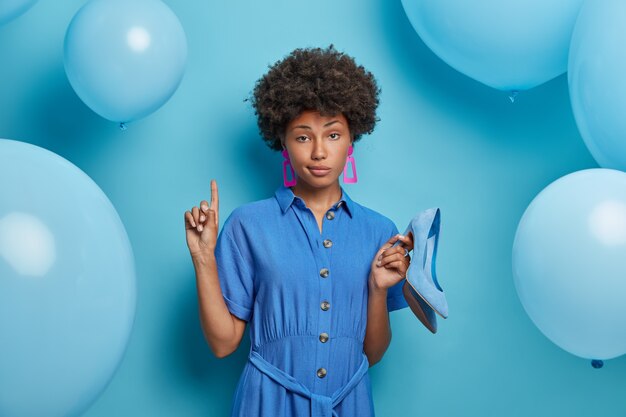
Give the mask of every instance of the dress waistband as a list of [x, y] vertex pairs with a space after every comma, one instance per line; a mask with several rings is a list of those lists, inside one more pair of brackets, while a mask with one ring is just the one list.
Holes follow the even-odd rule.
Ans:
[[249, 357], [250, 362], [260, 371], [287, 389], [311, 400], [311, 417], [338, 417], [334, 409], [347, 395], [350, 391], [356, 387], [367, 372], [369, 367], [367, 356], [363, 352], [363, 359], [358, 369], [351, 378], [348, 383], [334, 392], [332, 396], [318, 395], [313, 393], [301, 383], [292, 376], [271, 364], [260, 355], [257, 351], [251, 350]]

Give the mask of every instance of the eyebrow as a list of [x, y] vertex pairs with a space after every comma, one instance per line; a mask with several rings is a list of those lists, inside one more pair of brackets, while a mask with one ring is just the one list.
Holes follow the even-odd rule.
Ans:
[[[296, 125], [298, 126], [294, 126], [291, 130], [295, 130], [297, 128], [301, 128], [311, 130], [311, 127], [307, 125]], [[342, 123], [338, 120], [334, 120], [324, 124], [323, 128], [331, 125], [335, 123]]]

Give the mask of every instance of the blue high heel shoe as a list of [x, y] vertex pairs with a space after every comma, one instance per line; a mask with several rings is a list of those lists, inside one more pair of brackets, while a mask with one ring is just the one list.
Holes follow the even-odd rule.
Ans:
[[[432, 333], [436, 333], [437, 328], [436, 313], [444, 319], [448, 317], [448, 305], [443, 290], [438, 282], [435, 269], [440, 225], [440, 208], [431, 208], [422, 211], [415, 216], [410, 222], [404, 233], [406, 236], [410, 231], [413, 236], [414, 246], [412, 259], [406, 275], [406, 281], [403, 287], [403, 292], [412, 311], [418, 318]], [[393, 246], [404, 245], [401, 241], [397, 241]]]

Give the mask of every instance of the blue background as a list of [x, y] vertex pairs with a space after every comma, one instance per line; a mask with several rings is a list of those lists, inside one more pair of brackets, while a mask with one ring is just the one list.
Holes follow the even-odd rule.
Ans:
[[606, 362], [604, 369], [594, 370], [587, 361], [566, 353], [543, 336], [526, 315], [515, 292], [511, 268], [511, 248], [518, 221], [534, 196], [551, 182], [570, 172], [598, 166], [585, 147], [572, 116], [565, 74], [519, 96], [513, 105], [504, 93], [486, 87], [449, 68], [422, 43], [405, 17], [400, 1], [234, 1], [230, 2], [166, 1], [185, 27], [189, 50], [186, 73], [177, 92], [161, 109], [123, 130], [88, 109], [71, 89], [63, 68], [63, 38], [68, 24], [83, 2], [40, 0], [29, 12], [0, 28], [0, 137], [34, 143], [67, 158], [95, 180], [112, 201], [127, 229], [136, 259], [138, 295], [135, 325], [125, 357], [108, 388], [84, 416], [228, 416], [234, 390], [249, 349], [247, 330], [238, 352], [222, 360], [214, 358], [203, 338], [199, 323], [194, 272], [185, 242], [183, 212], [210, 196], [209, 179], [217, 178], [220, 194], [220, 223], [240, 204], [270, 196], [282, 180], [280, 154], [267, 148], [258, 135], [253, 110], [245, 98], [268, 66], [297, 47], [336, 45], [374, 73], [382, 88], [378, 128], [354, 147], [359, 183], [344, 185], [355, 201], [389, 216], [401, 230], [419, 209], [441, 207], [442, 223], [437, 269], [450, 306], [450, 318], [439, 322], [439, 332], [432, 336], [407, 309], [391, 314], [393, 340], [383, 360], [370, 369], [377, 416], [612, 416], [623, 415], [626, 363], [622, 357]]

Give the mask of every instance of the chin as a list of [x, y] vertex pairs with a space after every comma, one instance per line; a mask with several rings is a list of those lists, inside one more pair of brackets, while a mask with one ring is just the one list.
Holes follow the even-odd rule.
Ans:
[[311, 187], [318, 188], [325, 188], [333, 185], [337, 183], [337, 178], [332, 179], [328, 178], [314, 178], [309, 182], [308, 182]]
[[302, 177], [298, 178], [298, 181], [301, 181], [307, 184], [308, 187], [313, 188], [319, 188], [317, 189], [325, 188], [334, 184], [337, 182], [338, 178], [313, 177], [307, 177], [302, 179]]

